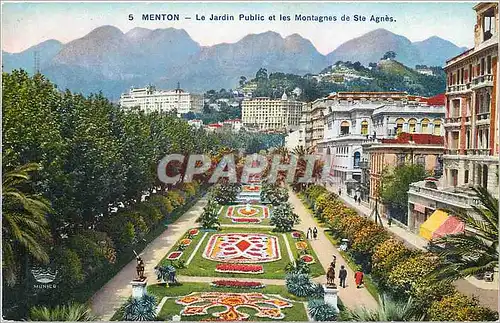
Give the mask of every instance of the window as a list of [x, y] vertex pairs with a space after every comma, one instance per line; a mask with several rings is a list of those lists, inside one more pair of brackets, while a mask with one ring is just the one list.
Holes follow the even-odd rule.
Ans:
[[416, 131], [416, 123], [417, 123], [416, 119], [410, 119], [408, 123], [409, 123], [409, 133], [415, 133]]
[[487, 74], [491, 74], [491, 55], [489, 56], [487, 56], [486, 64]]
[[436, 135], [441, 135], [441, 120], [437, 119], [433, 121], [434, 129], [433, 134]]
[[465, 170], [464, 173], [464, 183], [467, 184], [469, 180], [469, 170]]
[[354, 168], [359, 168], [360, 156], [360, 152], [355, 152], [354, 155]]
[[468, 72], [469, 70], [468, 74], [469, 78], [468, 76], [468, 80], [470, 83], [473, 76], [473, 73], [472, 64], [469, 64]]
[[368, 135], [368, 121], [365, 120], [361, 122], [361, 134], [364, 135]]
[[399, 166], [405, 164], [406, 156], [405, 154], [397, 154], [397, 166]]
[[495, 13], [493, 8], [489, 9], [491, 10], [486, 11], [483, 17], [483, 41], [490, 39], [495, 32]]
[[396, 135], [400, 134], [403, 130], [403, 125], [405, 121], [404, 119], [400, 118], [396, 120]]
[[426, 157], [422, 155], [418, 155], [417, 157], [416, 155], [416, 161], [415, 159], [416, 164], [421, 165], [425, 167], [425, 162], [426, 164], [425, 158]]
[[485, 69], [485, 58], [483, 58], [485, 57], [481, 58], [480, 65], [480, 75], [484, 75]]
[[341, 135], [348, 135], [349, 133], [349, 123], [347, 121], [343, 121], [341, 124], [340, 131], [341, 131]]
[[428, 127], [429, 123], [429, 119], [423, 119], [421, 122], [421, 133], [426, 134], [428, 134], [429, 129]]

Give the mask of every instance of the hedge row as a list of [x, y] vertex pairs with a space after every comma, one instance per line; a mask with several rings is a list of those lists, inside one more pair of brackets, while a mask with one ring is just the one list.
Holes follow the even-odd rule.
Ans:
[[358, 215], [356, 211], [348, 207], [335, 195], [322, 186], [314, 185], [305, 190], [306, 201], [313, 210], [317, 218], [328, 225], [333, 235], [337, 240], [344, 239], [349, 239], [349, 247], [347, 253], [376, 283], [380, 292], [384, 292], [400, 300], [403, 294], [406, 298], [412, 297], [426, 316], [426, 320], [437, 321], [473, 321], [496, 320], [499, 314], [479, 305], [478, 301], [458, 292], [449, 284], [430, 278], [429, 273], [439, 266], [441, 260], [435, 254], [409, 249], [400, 241], [396, 239], [386, 230], [372, 221], [362, 216]]

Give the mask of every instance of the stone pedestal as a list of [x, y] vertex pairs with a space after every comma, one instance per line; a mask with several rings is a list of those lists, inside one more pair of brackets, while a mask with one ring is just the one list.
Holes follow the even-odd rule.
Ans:
[[326, 285], [323, 285], [324, 291], [324, 302], [333, 306], [337, 312], [338, 313], [339, 312], [338, 303], [338, 294], [339, 290], [335, 287]]
[[138, 299], [142, 298], [147, 292], [146, 288], [147, 284], [147, 278], [146, 278], [142, 280], [135, 280], [131, 281], [132, 289], [132, 297]]

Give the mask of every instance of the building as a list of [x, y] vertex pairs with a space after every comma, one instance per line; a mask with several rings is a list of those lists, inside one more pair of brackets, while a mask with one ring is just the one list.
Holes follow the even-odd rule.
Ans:
[[221, 132], [223, 131], [223, 127], [222, 123], [212, 123], [210, 124], [209, 124], [204, 127], [207, 131], [214, 132]]
[[305, 130], [301, 125], [300, 128], [289, 133], [287, 135], [285, 138], [285, 147], [290, 151], [291, 151], [297, 147], [300, 146], [306, 147], [305, 142]]
[[425, 181], [412, 184], [409, 190], [408, 215], [408, 229], [418, 233], [423, 220], [425, 221], [439, 209], [456, 209], [471, 210], [471, 206], [478, 205], [479, 201], [470, 188], [472, 186], [481, 186], [488, 189], [494, 196], [498, 196], [498, 162], [499, 144], [497, 100], [498, 93], [497, 80], [499, 70], [498, 61], [498, 30], [499, 26], [498, 3], [479, 3], [474, 8], [478, 20], [474, 30], [475, 46], [446, 62], [445, 71], [447, 75], [445, 134], [444, 175], [436, 184]]
[[223, 130], [227, 130], [233, 132], [238, 132], [240, 131], [242, 127], [242, 123], [240, 119], [230, 119], [222, 122], [223, 128]]
[[312, 103], [306, 103], [308, 104], [304, 104], [301, 118], [299, 122], [299, 128], [303, 130], [304, 132], [304, 147], [308, 148], [312, 146], [312, 126], [311, 113]]
[[188, 124], [198, 129], [201, 129], [199, 128], [203, 127], [203, 121], [198, 119], [191, 119], [193, 120], [188, 120]]
[[242, 102], [242, 121], [244, 126], [262, 131], [262, 130], [285, 131], [298, 129], [302, 111], [303, 102], [291, 100], [289, 100], [287, 95], [284, 92], [281, 99], [272, 99], [268, 97], [260, 97], [249, 99], [244, 99]]
[[[401, 133], [408, 132], [416, 134], [421, 133], [441, 135], [442, 132], [440, 126], [444, 117], [444, 96], [429, 98], [418, 97], [409, 95], [405, 92], [340, 92], [328, 97], [324, 120], [324, 133], [320, 142], [321, 149], [323, 153], [330, 156], [332, 165], [330, 181], [339, 186], [346, 186], [347, 191], [358, 188], [363, 182], [362, 178], [363, 172], [361, 165], [363, 154], [362, 144], [369, 138], [393, 138]], [[369, 184], [365, 175], [365, 187]], [[365, 199], [367, 194], [362, 194]], [[435, 122], [436, 126], [432, 126]]]
[[329, 97], [318, 99], [312, 102], [310, 110], [310, 130], [311, 136], [310, 147], [315, 151], [319, 151], [319, 145], [318, 145], [324, 136], [324, 121], [325, 111], [332, 102]]
[[123, 93], [120, 98], [120, 105], [124, 108], [138, 108], [146, 112], [162, 112], [177, 111], [178, 114], [185, 114], [189, 112], [198, 113], [202, 113], [204, 101], [203, 95], [189, 93], [183, 90], [178, 85], [177, 89], [168, 91], [158, 90], [153, 86], [148, 87], [135, 89], [135, 88], [130, 89], [128, 93]]
[[[369, 193], [370, 208], [374, 208], [378, 197], [378, 191], [380, 187], [382, 174], [385, 168], [386, 170], [405, 164], [421, 164], [431, 174], [442, 173], [442, 158], [444, 151], [444, 137], [430, 134], [408, 133], [401, 133], [397, 138], [368, 140], [362, 144], [363, 151], [368, 160], [369, 182], [367, 186]], [[397, 214], [390, 214], [393, 218], [406, 225], [408, 221], [406, 215]], [[379, 211], [382, 215], [385, 213], [381, 204], [379, 204]], [[359, 192], [363, 200], [367, 200], [362, 191]]]

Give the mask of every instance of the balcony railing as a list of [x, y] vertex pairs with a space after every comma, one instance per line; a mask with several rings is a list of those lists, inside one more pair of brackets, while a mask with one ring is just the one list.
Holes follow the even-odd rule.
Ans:
[[488, 112], [483, 112], [478, 114], [477, 113], [477, 118], [478, 122], [480, 120], [486, 120], [490, 118], [490, 113]]
[[359, 168], [364, 169], [368, 169], [369, 167], [369, 162], [367, 161], [360, 161], [359, 164]]
[[436, 189], [420, 186], [420, 182], [417, 184], [411, 184], [409, 188], [409, 193], [415, 193], [420, 195], [424, 195], [428, 198], [442, 203], [463, 205], [465, 207], [472, 206], [470, 205], [478, 206], [481, 204], [480, 199], [474, 196], [470, 196], [463, 193], [453, 192], [448, 191], [440, 189]]
[[453, 117], [445, 118], [445, 123], [460, 123], [461, 121], [461, 117], [459, 116], [451, 116]]
[[493, 75], [491, 74], [485, 74], [487, 75], [483, 75], [473, 78], [472, 81], [472, 87], [487, 86], [493, 86]]
[[447, 152], [448, 155], [458, 155], [459, 153], [459, 149], [455, 148], [450, 148], [452, 149], [448, 149]]
[[448, 86], [447, 91], [449, 93], [458, 92], [462, 92], [468, 90], [470, 87], [470, 83], [466, 83], [468, 84], [460, 84], [452, 85]]
[[467, 155], [487, 156], [490, 155], [491, 148], [481, 148], [477, 149], [467, 149]]

